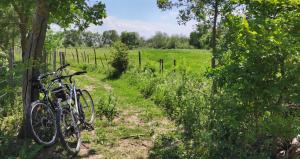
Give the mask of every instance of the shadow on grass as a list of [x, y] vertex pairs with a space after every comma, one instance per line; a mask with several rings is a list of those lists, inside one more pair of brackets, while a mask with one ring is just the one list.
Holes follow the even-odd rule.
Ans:
[[150, 151], [149, 158], [152, 159], [179, 159], [184, 158], [185, 154], [184, 146], [183, 144], [178, 137], [178, 136], [172, 133], [168, 134], [166, 134], [162, 135], [155, 140], [154, 146]]
[[103, 79], [105, 80], [116, 80], [120, 78], [123, 73], [123, 72], [118, 71], [116, 70], [112, 70], [114, 71], [110, 71], [107, 76], [107, 77]]

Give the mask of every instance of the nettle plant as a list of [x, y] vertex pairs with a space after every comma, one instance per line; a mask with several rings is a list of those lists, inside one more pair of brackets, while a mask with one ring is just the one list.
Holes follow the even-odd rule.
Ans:
[[222, 55], [220, 59], [220, 66], [215, 71], [219, 87], [219, 97], [215, 99], [212, 107], [217, 111], [213, 111], [212, 128], [216, 130], [214, 136], [217, 141], [214, 152], [224, 157], [247, 157], [251, 156], [260, 157], [272, 156], [277, 148], [276, 142], [278, 138], [285, 139], [291, 139], [299, 133], [299, 126], [295, 125], [295, 121], [299, 121], [299, 117], [291, 114], [298, 110], [290, 108], [298, 108], [300, 103], [299, 89], [300, 69], [299, 59], [300, 47], [300, 33], [299, 29], [300, 23], [300, 3], [297, 1], [286, 1], [283, 2], [275, 1], [260, 1], [242, 2], [247, 9], [244, 16], [228, 14], [226, 18], [226, 33], [221, 49]]

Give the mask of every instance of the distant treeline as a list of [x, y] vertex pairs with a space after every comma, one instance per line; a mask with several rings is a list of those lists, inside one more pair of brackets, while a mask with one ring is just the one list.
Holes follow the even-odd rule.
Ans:
[[111, 46], [114, 42], [119, 41], [125, 44], [131, 49], [141, 47], [155, 48], [162, 49], [188, 49], [192, 48], [203, 49], [209, 49], [210, 45], [209, 33], [208, 29], [199, 27], [197, 31], [192, 32], [189, 37], [181, 35], [173, 35], [169, 36], [168, 34], [161, 32], [157, 32], [155, 35], [148, 39], [143, 38], [136, 32], [123, 32], [119, 33], [115, 30], [109, 30], [102, 33], [85, 32], [81, 32], [74, 30], [70, 30], [62, 32], [52, 32], [47, 35], [55, 37], [49, 39], [55, 39], [59, 40], [61, 45], [64, 47], [79, 47], [83, 46], [90, 47], [107, 47]]

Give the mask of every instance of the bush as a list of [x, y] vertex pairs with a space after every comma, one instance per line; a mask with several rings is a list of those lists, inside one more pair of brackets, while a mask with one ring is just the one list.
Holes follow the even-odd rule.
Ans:
[[[248, 14], [251, 15], [246, 18], [238, 15], [228, 15], [225, 25], [229, 28], [225, 34], [220, 57], [220, 66], [215, 71], [216, 82], [219, 86], [219, 91], [215, 96], [213, 101], [211, 117], [211, 129], [215, 130], [212, 137], [216, 140], [212, 155], [212, 158], [271, 158], [277, 155], [278, 151], [285, 151], [286, 155], [281, 158], [290, 158], [287, 150], [290, 146], [291, 140], [299, 134], [299, 126], [297, 122], [300, 116], [289, 113], [299, 114], [299, 107], [300, 103], [299, 98], [299, 51], [299, 35], [292, 29], [299, 26], [299, 6], [293, 2], [289, 1], [282, 3], [273, 3], [266, 1], [260, 3], [250, 2], [245, 2], [245, 6], [257, 6], [248, 8]], [[282, 8], [277, 12], [275, 8]], [[283, 143], [286, 139], [288, 144]]]
[[118, 74], [122, 74], [123, 72], [127, 70], [129, 62], [128, 61], [128, 47], [124, 44], [123, 43], [118, 41], [119, 42], [115, 42], [112, 46], [111, 53], [112, 57], [112, 61], [110, 63], [111, 65], [114, 69], [114, 73]]
[[208, 85], [197, 76], [187, 75], [184, 70], [177, 73], [170, 72], [164, 76], [157, 75], [149, 69], [145, 67], [144, 72], [130, 72], [131, 74], [130, 83], [137, 86], [145, 98], [150, 98], [158, 105], [164, 108], [168, 116], [175, 121], [179, 128], [178, 135], [183, 137], [180, 140], [185, 148], [181, 147], [181, 152], [174, 153], [174, 151], [180, 151], [176, 148], [172, 149], [167, 148], [163, 149], [159, 148], [164, 146], [160, 144], [166, 145], [169, 141], [168, 136], [160, 138], [156, 141], [157, 146], [151, 157], [162, 158], [182, 158], [184, 153], [188, 153], [190, 158], [197, 158], [209, 155], [208, 154], [208, 146], [210, 142], [210, 138], [211, 134], [208, 131], [207, 127], [209, 112], [209, 104], [208, 97], [206, 92], [209, 92]]
[[116, 108], [117, 100], [115, 96], [112, 95], [114, 94], [110, 94], [107, 99], [103, 98], [99, 98], [101, 99], [99, 100], [97, 106], [98, 104], [99, 108], [97, 112], [96, 112], [98, 116], [102, 117], [104, 116], [111, 124], [113, 120], [117, 115], [117, 110]]
[[171, 133], [160, 135], [155, 141], [154, 146], [150, 152], [150, 154], [149, 158], [152, 159], [162, 158], [165, 159], [177, 159], [186, 158], [187, 155], [186, 152], [184, 145], [180, 140], [181, 140], [181, 136], [175, 132], [171, 132]]

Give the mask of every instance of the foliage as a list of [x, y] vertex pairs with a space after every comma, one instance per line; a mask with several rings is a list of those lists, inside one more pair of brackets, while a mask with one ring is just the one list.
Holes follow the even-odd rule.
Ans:
[[55, 33], [54, 31], [50, 30], [48, 30], [47, 33], [44, 46], [44, 50], [46, 50], [48, 52], [54, 51], [51, 49], [60, 48], [62, 46], [63, 40], [63, 34], [61, 33]]
[[[122, 32], [120, 38], [116, 30], [111, 30], [105, 31], [101, 34], [102, 33], [95, 33], [83, 31], [67, 30], [63, 32], [57, 32], [58, 35], [50, 34], [54, 36], [63, 36], [63, 41], [62, 43], [64, 47], [100, 47], [104, 48], [105, 47], [110, 46], [115, 42], [120, 40], [123, 43], [127, 45], [130, 49], [134, 49], [140, 47], [160, 48], [163, 49], [190, 49], [194, 47], [197, 48], [202, 48], [207, 49], [209, 41], [207, 33], [201, 38], [196, 37], [192, 36], [190, 38], [180, 35], [172, 35], [170, 36], [165, 33], [158, 32], [152, 37], [146, 40], [142, 36], [141, 38], [137, 32]], [[198, 36], [198, 31], [196, 35]], [[201, 42], [201, 44], [197, 43]]]
[[117, 115], [117, 107], [116, 109], [117, 102], [117, 98], [111, 93], [110, 93], [107, 99], [101, 98], [99, 100], [97, 106], [99, 107], [98, 110], [97, 112], [96, 110], [96, 114], [101, 117], [103, 116], [106, 117], [107, 121], [108, 120], [111, 124], [113, 120]]
[[[183, 129], [182, 133], [176, 134], [183, 137], [180, 139], [184, 146], [184, 149], [180, 148], [180, 152], [173, 154], [175, 158], [178, 155], [189, 154], [190, 158], [197, 158], [200, 156], [208, 156], [208, 152], [207, 147], [210, 141], [210, 132], [209, 134], [207, 125], [210, 105], [206, 94], [209, 92], [209, 84], [203, 81], [198, 79], [198, 76], [187, 75], [185, 69], [176, 74], [171, 72], [165, 76], [161, 76], [152, 71], [152, 68], [144, 68], [144, 72], [131, 72], [130, 83], [138, 87], [145, 98], [150, 98], [158, 105], [162, 106], [167, 113], [169, 117], [175, 121], [179, 127]], [[156, 155], [171, 155], [167, 146], [166, 150], [162, 149], [161, 152], [156, 152]], [[161, 138], [162, 141], [157, 141], [160, 146], [165, 139], [169, 139], [167, 135], [166, 138]]]
[[117, 42], [120, 38], [116, 30], [107, 30], [109, 31], [104, 31], [102, 37], [103, 44], [106, 45], [110, 46], [115, 42]]
[[190, 45], [194, 46], [195, 48], [202, 49], [206, 49], [210, 48], [210, 41], [211, 41], [210, 37], [211, 33], [207, 25], [198, 25], [198, 27], [197, 31], [191, 32], [190, 35], [189, 41]]
[[[71, 30], [68, 30], [63, 32], [63, 44], [64, 47], [78, 47], [82, 46], [93, 47], [102, 47], [104, 42], [103, 43], [102, 35], [98, 33], [93, 33], [91, 32]], [[56, 33], [58, 34], [62, 34], [62, 33]]]
[[299, 106], [299, 73], [299, 30], [295, 29], [299, 24], [299, 3], [295, 1], [287, 1], [280, 3], [277, 1], [248, 1], [243, 3], [248, 9], [246, 13], [247, 18], [237, 15], [227, 15], [226, 26], [227, 30], [222, 47], [221, 66], [215, 70], [215, 75], [220, 89], [218, 94], [213, 101], [212, 107], [216, 108], [212, 112], [211, 126], [216, 130], [212, 136], [220, 143], [216, 142], [214, 158], [249, 158], [264, 158], [275, 156], [278, 148], [278, 139], [291, 139], [296, 136], [299, 131], [299, 126], [295, 124], [295, 121], [299, 121], [299, 117], [292, 114], [299, 112], [297, 109], [290, 109], [294, 105]]
[[12, 47], [12, 42], [17, 36], [18, 35], [14, 32], [18, 31], [18, 29], [15, 24], [17, 23], [17, 18], [11, 6], [1, 7], [1, 3], [0, 5], [0, 18], [1, 16], [0, 22], [0, 26], [1, 30], [0, 35], [0, 48], [1, 50], [6, 51], [11, 47]]
[[154, 147], [151, 149], [149, 158], [152, 159], [161, 158], [166, 159], [170, 158], [174, 159], [178, 159], [187, 158], [186, 150], [185, 149], [184, 145], [181, 141], [181, 136], [173, 132], [170, 132], [172, 133], [162, 135], [160, 136], [155, 140]]
[[126, 44], [130, 49], [135, 48], [140, 45], [140, 37], [138, 33], [136, 32], [122, 32], [120, 38], [122, 43]]
[[149, 40], [150, 46], [154, 48], [167, 48], [168, 42], [168, 35], [166, 33], [158, 32], [150, 39]]
[[124, 44], [121, 42], [115, 42], [112, 46], [111, 52], [110, 52], [112, 57], [111, 58], [112, 60], [110, 62], [111, 66], [116, 70], [114, 70], [116, 74], [120, 74], [127, 70], [129, 62], [128, 59], [128, 47]]
[[168, 36], [166, 33], [158, 32], [155, 35], [148, 40], [147, 39], [148, 46], [153, 47], [151, 48], [169, 49], [187, 49], [192, 47], [189, 44], [189, 38], [183, 36], [177, 35]]
[[83, 42], [80, 32], [74, 30], [70, 30], [68, 31], [64, 31], [63, 35], [64, 33], [63, 46], [66, 47], [70, 47], [81, 46]]
[[68, 28], [72, 24], [80, 30], [84, 30], [85, 29], [91, 24], [100, 25], [103, 23], [102, 19], [106, 17], [105, 5], [101, 2], [97, 2], [93, 5], [89, 5], [87, 1], [75, 0], [77, 1], [68, 1], [52, 0], [48, 2], [49, 4], [49, 10], [51, 14], [50, 17], [50, 23], [55, 23], [64, 28]]
[[98, 47], [103, 45], [101, 39], [102, 38], [100, 34], [98, 33], [87, 32], [83, 32], [83, 40], [85, 44], [85, 46], [90, 47]]
[[170, 49], [189, 49], [193, 47], [189, 44], [189, 38], [188, 38], [184, 36], [177, 35], [173, 35], [169, 37], [169, 40], [167, 48]]
[[157, 5], [160, 9], [165, 10], [169, 10], [173, 8], [178, 8], [179, 12], [178, 18], [178, 22], [181, 23], [185, 24], [186, 22], [191, 20], [194, 19], [201, 24], [212, 25], [212, 24], [214, 20], [212, 17], [214, 16], [214, 12], [213, 10], [216, 3], [217, 2], [218, 7], [222, 14], [227, 12], [231, 10], [232, 9], [231, 2], [230, 0], [203, 0], [199, 1], [195, 0], [157, 0]]

